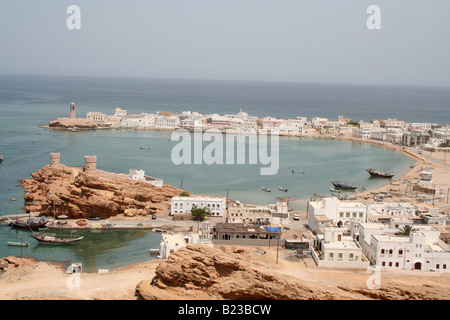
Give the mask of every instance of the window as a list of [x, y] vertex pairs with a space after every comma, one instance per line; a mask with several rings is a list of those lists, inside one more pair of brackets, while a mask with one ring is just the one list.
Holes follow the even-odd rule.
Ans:
[[401, 249], [399, 249], [398, 254], [401, 255], [403, 254], [403, 250]]
[[360, 212], [359, 215], [360, 218], [363, 218], [364, 214], [363, 212]]
[[383, 249], [381, 249], [381, 254], [384, 254], [385, 252], [385, 250]]
[[350, 216], [350, 212], [346, 212], [346, 217], [349, 218]]
[[443, 269], [446, 269], [446, 264], [443, 264]]
[[342, 259], [343, 255], [342, 253], [339, 253], [339, 259]]
[[356, 218], [357, 217], [357, 213], [355, 212], [353, 212], [353, 218]]
[[389, 254], [393, 254], [393, 250], [391, 248], [389, 251]]
[[382, 264], [383, 268], [385, 266], [385, 262], [383, 260]]
[[394, 266], [399, 267], [399, 262], [396, 262], [396, 265]]
[[344, 217], [344, 213], [342, 212], [340, 212], [339, 215], [339, 217], [343, 218]]
[[333, 253], [330, 253], [329, 256], [330, 259], [333, 259], [334, 256]]
[[352, 259], [353, 259], [353, 253], [350, 253], [349, 258]]
[[389, 267], [392, 267], [392, 262], [389, 262]]
[[440, 266], [438, 265], [440, 264], [436, 264], [436, 269], [439, 269]]

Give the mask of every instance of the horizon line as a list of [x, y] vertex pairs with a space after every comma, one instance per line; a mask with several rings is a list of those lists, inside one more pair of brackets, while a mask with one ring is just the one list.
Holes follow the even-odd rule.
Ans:
[[166, 77], [134, 76], [103, 75], [79, 75], [45, 74], [8, 73], [0, 73], [0, 76], [20, 76], [43, 77], [50, 77], [81, 78], [86, 78], [121, 79], [146, 80], [180, 81], [202, 81], [225, 82], [265, 83], [277, 84], [306, 85], [325, 85], [348, 86], [363, 86], [368, 87], [372, 86], [385, 87], [409, 87], [432, 88], [450, 89], [450, 85], [416, 84], [397, 84], [375, 83], [363, 83], [341, 82], [311, 82], [296, 80], [266, 80], [244, 79], [206, 78], [182, 78]]

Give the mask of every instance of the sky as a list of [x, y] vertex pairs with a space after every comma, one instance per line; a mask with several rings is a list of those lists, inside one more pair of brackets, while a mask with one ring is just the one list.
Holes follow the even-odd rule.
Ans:
[[[439, 86], [450, 87], [450, 1], [446, 0], [169, 0], [96, 0], [92, 1], [64, 0], [1, 0], [0, 5], [0, 74], [19, 74], [162, 78], [173, 79], [204, 79], [291, 82]], [[81, 9], [79, 30], [68, 30], [66, 22], [70, 15], [66, 11], [70, 5], [77, 5]], [[379, 5], [381, 30], [369, 30], [366, 23], [370, 15], [366, 11], [370, 5]]]

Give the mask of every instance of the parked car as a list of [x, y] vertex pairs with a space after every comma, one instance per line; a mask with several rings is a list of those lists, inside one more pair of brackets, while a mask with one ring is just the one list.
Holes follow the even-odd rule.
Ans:
[[156, 219], [156, 215], [154, 213], [152, 216], [152, 219]]
[[299, 218], [298, 214], [294, 214], [294, 218], [293, 219], [297, 221], [299, 220]]

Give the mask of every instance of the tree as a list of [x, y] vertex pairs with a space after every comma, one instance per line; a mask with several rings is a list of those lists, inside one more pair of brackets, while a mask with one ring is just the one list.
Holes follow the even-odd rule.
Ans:
[[211, 215], [211, 213], [209, 209], [205, 207], [206, 208], [200, 208], [195, 205], [192, 206], [191, 212], [193, 219], [199, 221], [203, 221], [207, 216]]
[[351, 120], [350, 121], [346, 123], [349, 125], [354, 125], [359, 126], [359, 122], [358, 122]]
[[179, 195], [179, 196], [188, 197], [190, 196], [189, 192], [185, 191], [182, 191]]
[[413, 229], [413, 227], [409, 225], [405, 225], [401, 230], [400, 228], [400, 232], [396, 234], [402, 236], [406, 236], [409, 237], [412, 231], [415, 231], [415, 229]]

